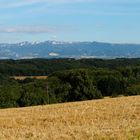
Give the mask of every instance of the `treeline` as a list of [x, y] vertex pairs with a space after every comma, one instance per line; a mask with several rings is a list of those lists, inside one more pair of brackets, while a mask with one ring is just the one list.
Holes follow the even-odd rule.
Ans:
[[103, 68], [96, 67], [72, 69], [70, 70], [63, 70], [50, 73], [49, 77], [45, 80], [30, 79], [20, 80], [16, 80], [12, 79], [7, 75], [0, 74], [0, 108], [15, 107], [21, 107], [37, 105], [42, 105], [46, 104], [59, 103], [75, 101], [80, 101], [96, 99], [101, 99], [107, 96], [114, 97], [122, 95], [127, 96], [136, 95], [140, 95], [140, 71], [139, 66], [131, 65], [125, 67], [120, 65], [116, 67], [112, 67], [106, 68], [103, 64]]
[[116, 68], [129, 66], [132, 67], [136, 67], [140, 68], [140, 59], [112, 59], [108, 60], [98, 59], [77, 59], [68, 58], [70, 59], [36, 59], [18, 60], [0, 60], [0, 73], [6, 75], [13, 76], [17, 75], [15, 76], [32, 76], [39, 75], [43, 76], [44, 75], [48, 75], [54, 72], [58, 71], [74, 69], [85, 68], [103, 68], [116, 69]]

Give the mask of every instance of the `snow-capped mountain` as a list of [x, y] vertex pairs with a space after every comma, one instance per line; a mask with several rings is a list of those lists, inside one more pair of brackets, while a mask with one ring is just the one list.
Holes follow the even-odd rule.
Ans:
[[140, 57], [140, 44], [114, 44], [110, 43], [90, 42], [71, 42], [53, 41], [47, 41], [43, 42], [24, 42], [12, 44], [8, 44], [4, 43], [0, 44], [0, 59], [16, 59], [35, 58], [65, 58], [63, 57], [70, 58], [118, 58], [122, 57], [133, 58]]

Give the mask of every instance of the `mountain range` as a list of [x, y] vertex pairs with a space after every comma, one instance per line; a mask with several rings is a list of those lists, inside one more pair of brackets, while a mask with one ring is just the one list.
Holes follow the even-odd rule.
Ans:
[[76, 59], [85, 58], [104, 58], [108, 59], [115, 58], [136, 58], [140, 57], [140, 44], [121, 44], [97, 42], [70, 42], [52, 41], [47, 41], [43, 42], [24, 42], [12, 44], [5, 43], [1, 43], [0, 46], [0, 59], [20, 59], [39, 58], [78, 58]]

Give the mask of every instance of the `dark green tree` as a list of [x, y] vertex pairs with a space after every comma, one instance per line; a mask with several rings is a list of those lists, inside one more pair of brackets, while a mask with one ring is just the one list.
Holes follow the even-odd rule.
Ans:
[[112, 76], [105, 76], [103, 77], [99, 80], [97, 84], [98, 88], [101, 92], [103, 96], [112, 96], [119, 95], [121, 92], [121, 82], [116, 77]]

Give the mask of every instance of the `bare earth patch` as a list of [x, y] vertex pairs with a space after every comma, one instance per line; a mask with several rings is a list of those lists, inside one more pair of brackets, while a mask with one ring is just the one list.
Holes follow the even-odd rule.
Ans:
[[124, 97], [116, 98], [110, 99], [112, 98], [105, 98], [107, 99], [72, 103], [61, 104], [41, 106], [35, 107], [22, 108], [14, 109], [8, 109], [0, 110], [0, 139], [5, 140], [48, 140], [97, 140], [116, 140], [121, 140], [136, 139], [136, 140], [140, 139], [140, 96], [134, 96], [132, 97]]

